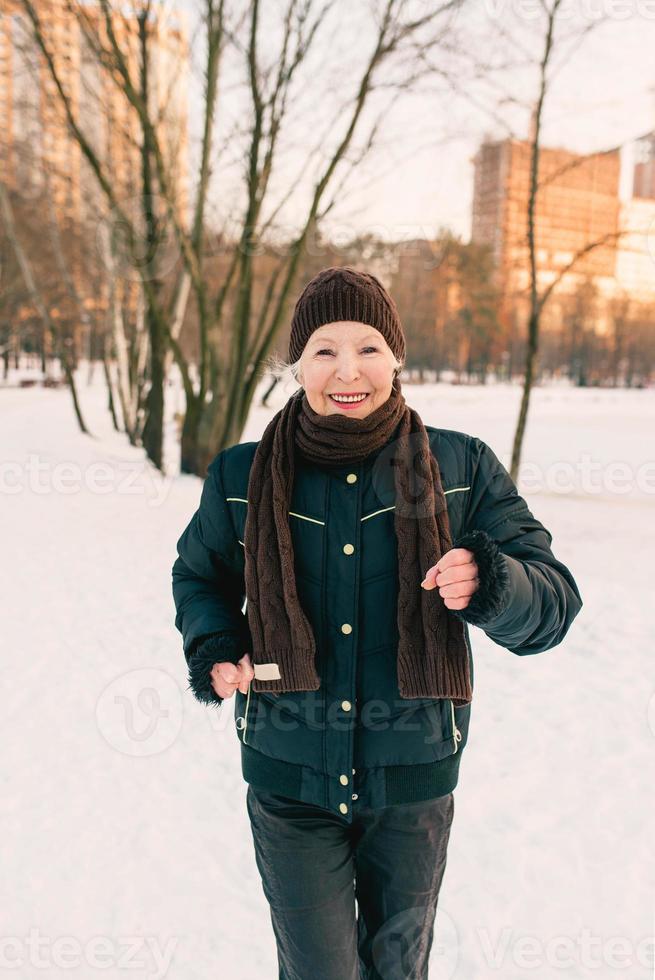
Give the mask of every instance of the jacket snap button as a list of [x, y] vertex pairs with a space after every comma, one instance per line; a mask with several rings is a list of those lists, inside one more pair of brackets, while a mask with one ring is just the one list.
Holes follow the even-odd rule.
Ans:
[[339, 778], [342, 785], [347, 785], [348, 783], [348, 778], [345, 774], [341, 774]]
[[341, 706], [344, 711], [349, 711], [351, 708], [351, 704], [348, 700], [344, 700], [343, 702], [342, 700]]
[[350, 634], [352, 631], [352, 627], [349, 623], [344, 623], [343, 625], [342, 623], [341, 631], [345, 634]]
[[344, 814], [347, 813], [348, 809], [346, 804], [342, 803], [339, 806], [339, 808], [340, 812]]
[[347, 555], [352, 555], [355, 549], [352, 544], [348, 543], [343, 546], [343, 552]]
[[353, 484], [355, 483], [357, 479], [357, 475], [355, 473], [351, 473], [347, 475], [346, 479], [349, 484]]
[[355, 774], [356, 771], [355, 768], [352, 768], [352, 774]]
[[358, 799], [358, 794], [354, 793], [352, 795], [352, 800], [354, 800]]

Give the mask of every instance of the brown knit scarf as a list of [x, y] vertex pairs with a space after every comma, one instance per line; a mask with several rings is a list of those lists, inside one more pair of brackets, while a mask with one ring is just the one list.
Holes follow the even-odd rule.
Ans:
[[268, 424], [256, 450], [249, 477], [248, 506], [244, 537], [247, 614], [253, 642], [251, 658], [255, 671], [253, 690], [260, 692], [318, 690], [321, 680], [316, 670], [314, 633], [300, 604], [295, 583], [293, 548], [288, 516], [294, 479], [295, 451], [323, 466], [357, 463], [393, 440], [393, 463], [396, 506], [394, 516], [398, 553], [399, 594], [397, 620], [400, 640], [397, 657], [398, 687], [402, 698], [450, 698], [459, 706], [473, 700], [463, 621], [451, 616], [437, 589], [427, 591], [419, 586], [427, 570], [452, 547], [448, 514], [437, 461], [430, 449], [427, 432], [418, 413], [407, 406], [397, 376], [387, 401], [361, 420], [336, 413], [320, 416], [310, 406], [303, 388], [298, 390]]

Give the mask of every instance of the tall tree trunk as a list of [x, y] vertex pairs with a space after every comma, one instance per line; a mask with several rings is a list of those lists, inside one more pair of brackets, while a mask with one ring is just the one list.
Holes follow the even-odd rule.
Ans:
[[86, 434], [90, 434], [84, 421], [78, 397], [74, 375], [67, 354], [64, 341], [58, 337], [57, 329], [38, 290], [29, 260], [17, 236], [11, 204], [5, 186], [0, 181], [0, 208], [8, 238], [13, 249], [28, 292], [33, 303], [40, 316], [43, 328], [42, 332], [44, 339], [49, 333], [58, 348], [58, 352], [65, 376], [71, 395], [75, 414], [81, 431]]
[[[157, 276], [157, 260], [160, 244], [160, 223], [155, 204], [155, 177], [153, 163], [155, 153], [154, 138], [149, 123], [141, 119], [142, 148], [141, 159], [142, 185], [143, 189], [142, 205], [147, 255], [152, 257], [152, 269], [145, 272], [150, 281], [150, 289], [154, 302], [149, 302], [146, 317], [150, 342], [150, 385], [145, 404], [146, 418], [142, 436], [143, 445], [149, 458], [159, 470], [163, 470], [163, 440], [165, 365], [167, 342], [159, 299], [161, 295], [161, 284]], [[148, 19], [150, 11], [149, 5], [138, 14], [140, 50], [140, 94], [144, 106], [149, 107], [151, 102], [150, 79], [150, 56], [148, 40]]]
[[516, 481], [520, 456], [520, 451], [525, 433], [530, 397], [533, 381], [537, 354], [538, 336], [538, 314], [533, 314], [530, 319], [528, 334], [528, 343], [525, 367], [525, 375], [519, 414], [516, 428], [511, 473], [513, 473], [512, 479]]
[[149, 372], [150, 384], [145, 403], [146, 417], [142, 437], [143, 445], [148, 456], [157, 468], [162, 470], [163, 466], [164, 387], [164, 365], [166, 346], [159, 318], [149, 306], [146, 315], [150, 345], [150, 368]]
[[[106, 226], [102, 224], [98, 239], [107, 273], [108, 289], [108, 326], [107, 333], [113, 342], [113, 349], [116, 362], [116, 386], [121, 411], [123, 427], [131, 445], [138, 445], [139, 430], [137, 389], [144, 370], [137, 365], [137, 356], [134, 351], [130, 351], [126, 334], [122, 308], [118, 289], [116, 261], [111, 236]], [[144, 331], [139, 329], [141, 322], [137, 319], [134, 345], [138, 348], [144, 336]], [[133, 370], [132, 363], [136, 364]], [[145, 339], [147, 344], [147, 333]]]
[[202, 406], [199, 399], [195, 398], [187, 401], [181, 437], [181, 455], [180, 460], [181, 472], [202, 475], [206, 475], [206, 467], [215, 454], [209, 454], [209, 458], [201, 459], [199, 455], [199, 432], [202, 410]]
[[536, 259], [535, 223], [536, 203], [539, 180], [539, 163], [541, 123], [543, 108], [548, 86], [547, 71], [552, 53], [555, 23], [561, 0], [555, 0], [550, 10], [544, 5], [547, 15], [547, 26], [542, 59], [540, 65], [540, 81], [539, 94], [532, 118], [533, 131], [532, 136], [527, 221], [527, 231], [530, 266], [530, 308], [522, 399], [513, 442], [510, 470], [510, 477], [517, 483], [522, 446], [530, 400], [538, 343], [542, 301], [538, 294]]
[[112, 420], [115, 431], [120, 431], [120, 427], [118, 423], [113, 392], [113, 383], [111, 375], [110, 354], [110, 338], [108, 334], [105, 334], [103, 345], [103, 355], [102, 360], [108, 395], [108, 407]]

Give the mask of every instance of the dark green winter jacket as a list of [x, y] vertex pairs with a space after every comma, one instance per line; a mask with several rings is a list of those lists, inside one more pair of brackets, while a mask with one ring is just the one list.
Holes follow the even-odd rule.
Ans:
[[[468, 735], [471, 704], [455, 707], [450, 699], [401, 699], [397, 679], [397, 557], [394, 524], [394, 491], [385, 467], [376, 466], [380, 450], [359, 464], [325, 468], [298, 457], [289, 520], [293, 543], [298, 596], [315, 634], [320, 687], [317, 691], [279, 693], [235, 692], [235, 723], [245, 780], [260, 788], [314, 804], [352, 819], [352, 800], [375, 807], [435, 798], [453, 790]], [[493, 641], [518, 655], [537, 654], [561, 643], [583, 602], [570, 570], [553, 556], [550, 532], [535, 518], [495, 453], [479, 438], [457, 431], [426, 426], [431, 448], [439, 464], [454, 547], [470, 548], [478, 565], [480, 584], [465, 610], [448, 612], [483, 629]], [[182, 636], [191, 687], [200, 701], [221, 703], [209, 683], [212, 664], [228, 660], [235, 663], [252, 648], [246, 613], [243, 546], [249, 473], [257, 442], [246, 442], [221, 451], [210, 465], [198, 509], [178, 541], [173, 573], [175, 624]], [[467, 625], [465, 629], [473, 682], [473, 661]]]

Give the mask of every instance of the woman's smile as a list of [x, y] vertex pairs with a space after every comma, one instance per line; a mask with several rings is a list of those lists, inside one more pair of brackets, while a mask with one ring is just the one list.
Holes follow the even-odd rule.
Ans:
[[365, 392], [361, 393], [354, 393], [350, 394], [346, 393], [330, 393], [329, 396], [332, 402], [345, 410], [349, 410], [363, 404], [369, 396], [369, 392]]

